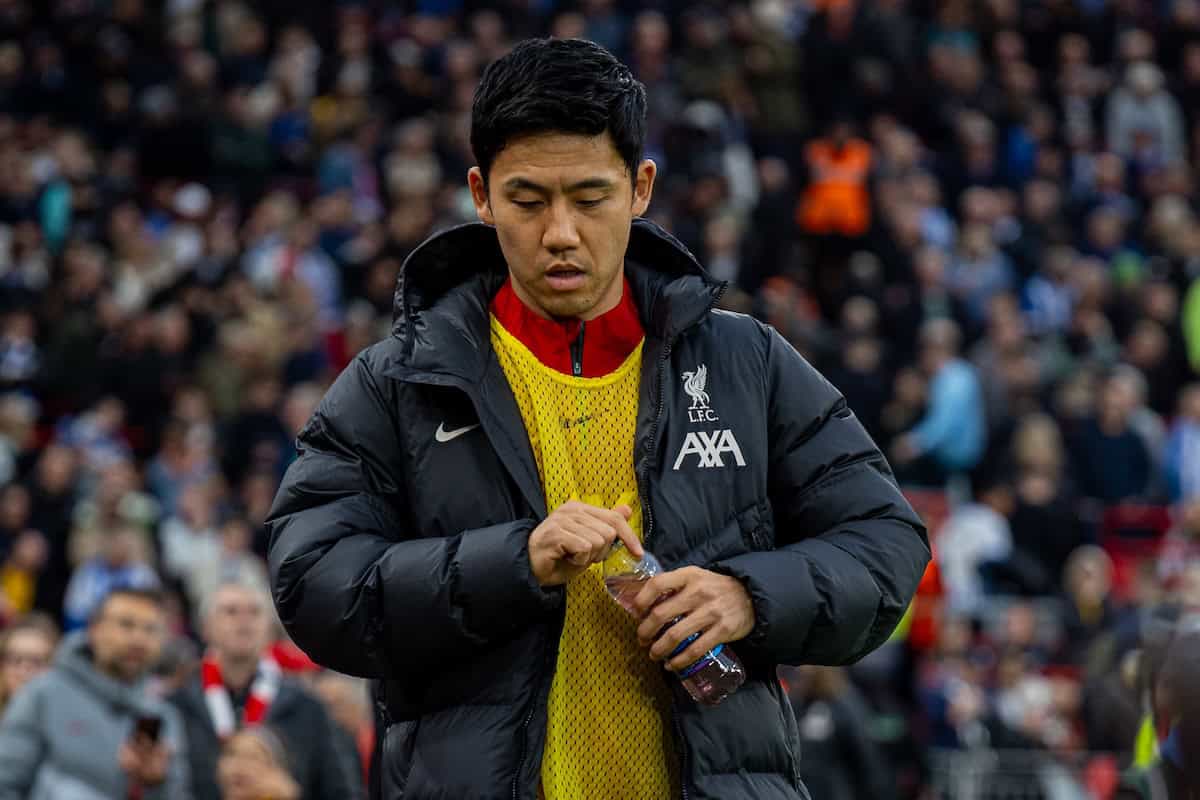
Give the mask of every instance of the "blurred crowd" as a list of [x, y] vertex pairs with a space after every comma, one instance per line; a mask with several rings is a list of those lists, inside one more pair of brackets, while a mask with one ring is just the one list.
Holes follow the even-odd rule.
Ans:
[[[1200, 158], [1200, 3], [1196, 0], [758, 0], [723, 3], [604, 0], [444, 0], [309, 2], [298, 0], [0, 0], [0, 632], [0, 704], [50, 661], [59, 628], [68, 634], [60, 659], [94, 636], [114, 588], [145, 590], [163, 615], [154, 686], [163, 697], [201, 679], [203, 654], [213, 651], [204, 614], [224, 586], [266, 588], [261, 526], [297, 434], [334, 375], [363, 347], [389, 333], [395, 279], [405, 256], [429, 234], [474, 217], [466, 182], [470, 103], [481, 67], [526, 35], [582, 36], [603, 44], [632, 66], [649, 91], [648, 152], [661, 173], [649, 215], [679, 238], [731, 286], [723, 304], [770, 321], [841, 389], [929, 520], [936, 559], [911, 614], [888, 646], [853, 670], [785, 670], [807, 754], [805, 777], [817, 798], [916, 796], [934, 779], [925, 751], [1012, 748], [1052, 754], [1097, 796], [1109, 796], [1123, 768], [1151, 762], [1172, 721], [1155, 710], [1155, 677], [1168, 641], [1200, 611], [1200, 235], [1195, 187]], [[369, 759], [370, 712], [363, 686], [349, 682], [328, 689], [338, 721]], [[272, 626], [272, 661], [315, 687], [319, 673]], [[267, 734], [225, 749], [268, 761], [289, 749]], [[296, 793], [282, 777], [268, 795]]]

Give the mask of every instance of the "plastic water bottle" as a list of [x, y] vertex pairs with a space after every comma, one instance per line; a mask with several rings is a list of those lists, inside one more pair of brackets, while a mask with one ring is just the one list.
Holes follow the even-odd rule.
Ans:
[[[702, 705], [715, 706], [739, 688], [745, 680], [745, 671], [740, 661], [729, 646], [720, 643], [691, 665], [675, 673], [694, 700]], [[647, 551], [641, 559], [637, 559], [618, 541], [603, 564], [603, 575], [606, 588], [610, 594], [627, 612], [634, 613], [633, 600], [641, 589], [641, 584], [664, 571], [656, 557]], [[675, 657], [701, 635], [698, 631], [682, 641], [668, 657]], [[679, 621], [680, 617], [668, 622], [664, 630]], [[669, 595], [664, 595], [655, 603], [664, 601]]]

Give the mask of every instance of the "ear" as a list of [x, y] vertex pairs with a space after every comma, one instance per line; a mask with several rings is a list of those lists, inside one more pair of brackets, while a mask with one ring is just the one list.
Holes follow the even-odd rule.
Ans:
[[495, 226], [495, 222], [485, 181], [479, 166], [473, 166], [468, 173], [468, 182], [477, 216], [480, 220], [486, 224]]
[[634, 193], [632, 211], [634, 216], [642, 216], [648, 208], [651, 200], [657, 169], [655, 162], [649, 159], [645, 159], [639, 164], [634, 183]]

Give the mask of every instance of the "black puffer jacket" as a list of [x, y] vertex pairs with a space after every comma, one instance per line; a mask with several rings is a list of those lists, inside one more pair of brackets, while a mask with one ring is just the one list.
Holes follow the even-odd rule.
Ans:
[[[542, 590], [531, 575], [526, 548], [527, 536], [546, 513], [537, 470], [516, 403], [489, 343], [488, 304], [507, 274], [493, 229], [473, 223], [436, 236], [412, 253], [401, 274], [393, 336], [365, 350], [340, 376], [298, 438], [301, 453], [283, 481], [269, 517], [271, 575], [277, 607], [290, 634], [316, 661], [341, 671], [377, 679], [383, 740], [380, 776], [382, 797], [417, 799], [535, 798], [545, 731], [545, 708], [564, 616], [563, 588]], [[627, 272], [646, 331], [635, 453], [648, 545], [668, 569], [694, 564], [736, 576], [747, 585], [758, 618], [751, 636], [734, 647], [748, 667], [748, 683], [717, 708], [701, 709], [677, 685], [672, 724], [682, 756], [685, 798], [792, 800], [806, 795], [798, 776], [798, 737], [790, 706], [773, 674], [777, 662], [839, 664], [856, 660], [885, 640], [906, 608], [930, 555], [923, 527], [894, 484], [887, 464], [838, 393], [777, 334], [749, 317], [712, 310], [722, 291], [680, 244], [649, 222], [636, 221], [627, 255]], [[704, 366], [703, 395], [682, 378]]]

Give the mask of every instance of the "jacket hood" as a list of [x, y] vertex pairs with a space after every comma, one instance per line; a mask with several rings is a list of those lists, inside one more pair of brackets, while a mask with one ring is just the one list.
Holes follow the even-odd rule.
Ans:
[[136, 712], [147, 711], [152, 703], [144, 692], [145, 684], [144, 678], [129, 684], [118, 682], [99, 671], [94, 663], [86, 631], [78, 631], [67, 636], [59, 648], [55, 657], [54, 670], [71, 680], [86, 687], [90, 694], [114, 708]]
[[[494, 227], [471, 222], [434, 235], [417, 247], [403, 263], [395, 293], [392, 335], [402, 343], [400, 371], [447, 373], [473, 381], [479, 375], [488, 335], [488, 305], [509, 274]], [[692, 253], [680, 242], [653, 222], [639, 218], [633, 220], [626, 258], [626, 270], [646, 333], [667, 340], [700, 318], [715, 304], [726, 284], [710, 277]]]

